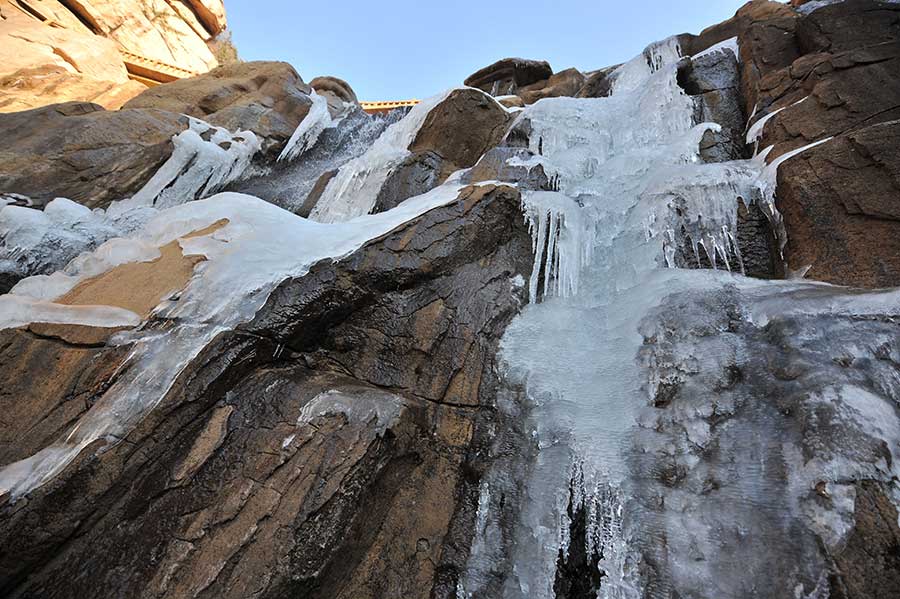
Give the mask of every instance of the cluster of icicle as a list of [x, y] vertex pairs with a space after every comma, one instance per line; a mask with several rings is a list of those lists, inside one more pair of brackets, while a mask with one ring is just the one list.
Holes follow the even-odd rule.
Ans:
[[183, 203], [186, 199], [199, 199], [210, 195], [241, 176], [250, 164], [260, 148], [260, 143], [256, 135], [249, 131], [231, 132], [223, 128], [215, 127], [199, 119], [190, 118], [189, 128], [173, 138], [174, 148], [172, 155], [145, 185], [129, 200], [132, 205], [150, 205], [163, 208]]
[[529, 298], [532, 303], [537, 303], [541, 290], [545, 296], [571, 297], [578, 292], [580, 274], [585, 265], [590, 262], [594, 244], [592, 229], [587, 223], [581, 208], [574, 200], [559, 192], [537, 191], [522, 193], [522, 207], [532, 238], [534, 261], [529, 284]]

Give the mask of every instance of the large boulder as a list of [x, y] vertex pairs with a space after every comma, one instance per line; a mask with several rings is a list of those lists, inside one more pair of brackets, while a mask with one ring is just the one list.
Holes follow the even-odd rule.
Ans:
[[128, 197], [141, 188], [168, 158], [173, 150], [172, 137], [188, 127], [187, 117], [154, 109], [132, 109], [108, 112], [96, 104], [72, 102], [9, 114], [0, 114], [0, 136], [4, 141], [0, 150], [0, 191], [26, 195], [42, 203], [64, 196], [92, 208], [106, 206], [112, 201]]
[[692, 55], [698, 54], [718, 43], [734, 37], [743, 37], [754, 24], [769, 22], [776, 22], [780, 19], [794, 19], [797, 15], [791, 7], [783, 3], [770, 0], [751, 0], [738, 10], [734, 17], [706, 28], [698, 35], [683, 34], [679, 39], [685, 54]]
[[505, 58], [477, 71], [465, 80], [464, 85], [478, 88], [495, 96], [512, 94], [516, 93], [517, 89], [549, 78], [554, 73], [548, 62], [518, 58]]
[[309, 94], [311, 89], [288, 63], [280, 62], [246, 62], [225, 65], [199, 76], [162, 85], [149, 89], [125, 104], [124, 108], [152, 108], [193, 116], [232, 131], [250, 130], [260, 138], [264, 153], [271, 156], [279, 153], [308, 112], [312, 103]]
[[522, 98], [525, 104], [531, 104], [543, 98], [560, 97], [565, 96], [574, 97], [585, 84], [586, 79], [584, 74], [573, 67], [552, 75], [548, 79], [522, 87], [517, 91], [517, 95]]
[[456, 89], [430, 111], [409, 147], [410, 155], [392, 171], [385, 181], [377, 197], [373, 212], [380, 212], [396, 206], [406, 199], [426, 192], [440, 185], [455, 171], [475, 165], [479, 158], [499, 143], [505, 134], [511, 119], [506, 110], [489, 96], [475, 89]]
[[408, 149], [414, 152], [428, 150], [433, 151], [459, 168], [466, 168], [474, 165], [485, 152], [496, 145], [503, 137], [510, 120], [509, 114], [495, 101], [481, 92], [469, 89], [457, 89], [452, 92], [437, 106], [431, 110]]

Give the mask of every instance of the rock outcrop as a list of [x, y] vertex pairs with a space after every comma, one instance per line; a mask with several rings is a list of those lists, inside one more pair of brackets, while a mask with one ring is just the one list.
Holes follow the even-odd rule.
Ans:
[[227, 27], [224, 5], [221, 0], [137, 0], [115, 1], [1, 0], [0, 6], [0, 55], [0, 112], [12, 112], [67, 101], [91, 101], [110, 109], [117, 108], [152, 84], [192, 76], [209, 70], [219, 64], [211, 44]]
[[326, 97], [332, 116], [337, 116], [345, 111], [345, 105], [359, 105], [359, 101], [351, 86], [345, 81], [336, 77], [328, 76], [317, 77], [310, 81], [309, 86], [319, 94]]
[[541, 61], [518, 58], [506, 58], [481, 69], [468, 77], [463, 84], [467, 86], [475, 87], [496, 96], [515, 94], [518, 88], [526, 86], [548, 79], [553, 73], [552, 69], [547, 61]]
[[124, 105], [126, 109], [157, 109], [178, 114], [187, 114], [232, 131], [247, 130], [254, 132], [261, 139], [263, 152], [270, 156], [277, 156], [308, 112], [312, 103], [309, 94], [311, 89], [289, 64], [281, 62], [247, 62], [221, 66], [205, 74], [193, 78], [160, 85], [147, 90]]
[[71, 27], [49, 27], [7, 3], [0, 3], [0, 112], [13, 112], [53, 103], [74, 100], [90, 101], [108, 108], [117, 108], [130, 98], [144, 90], [146, 86], [130, 79], [117, 47], [113, 41], [93, 35], [76, 20], [70, 23]]
[[[774, 114], [761, 133], [760, 149], [774, 144], [769, 160], [821, 141], [821, 144], [786, 162], [778, 178], [778, 208], [784, 215], [788, 239], [785, 255], [791, 270], [807, 271], [807, 277], [838, 284], [871, 287], [900, 286], [900, 263], [898, 259], [900, 223], [900, 173], [896, 168], [900, 133], [900, 6], [871, 0], [848, 0], [819, 9], [803, 17], [755, 23], [746, 34], [750, 39], [742, 47], [747, 58], [743, 85], [751, 85], [758, 78], [758, 85], [745, 89], [746, 102], [755, 104], [758, 118]], [[770, 32], [780, 40], [778, 46], [769, 42]]]
[[152, 109], [136, 109], [108, 111], [95, 104], [72, 102], [8, 114], [0, 114], [0, 135], [6, 141], [0, 149], [0, 191], [22, 194], [44, 203], [58, 197], [66, 197], [90, 207], [104, 207], [112, 201], [129, 197], [147, 182], [172, 153], [172, 137], [187, 128], [187, 118], [178, 114]]
[[[477, 502], [476, 456], [488, 439], [496, 384], [491, 374], [499, 336], [523, 299], [511, 278], [528, 275], [530, 238], [520, 217], [518, 193], [510, 188], [490, 186], [465, 190], [458, 201], [416, 219], [340, 261], [319, 263], [306, 277], [285, 281], [251, 323], [221, 336], [191, 363], [165, 398], [121, 443], [89, 449], [54, 480], [20, 503], [2, 505], [0, 579], [4, 595], [24, 597], [113, 596], [280, 597], [289, 592], [309, 597], [429, 597], [438, 582], [452, 589], [469, 550], [455, 542], [471, 534]], [[115, 381], [128, 346], [107, 349], [101, 339], [85, 349], [68, 340], [71, 330], [55, 337], [31, 331], [4, 332], [0, 363], [26, 380], [50, 358], [43, 345], [65, 357], [54, 362], [53, 385], [69, 391], [70, 400], [54, 408], [40, 430], [64, 430], [73, 417]], [[19, 426], [2, 419], [5, 464], [32, 448], [17, 445]], [[29, 435], [29, 443], [40, 444], [47, 435]], [[85, 364], [100, 362], [102, 370], [85, 369]], [[15, 397], [3, 393], [0, 401], [16, 403]]]
[[555, 74], [547, 61], [538, 61], [519, 58], [506, 58], [478, 71], [466, 79], [465, 85], [478, 88], [500, 98], [505, 105], [516, 105], [520, 103], [506, 99], [515, 96], [519, 98], [522, 105], [531, 104], [543, 98], [566, 96], [576, 96], [584, 86], [586, 81], [585, 75], [573, 67]]

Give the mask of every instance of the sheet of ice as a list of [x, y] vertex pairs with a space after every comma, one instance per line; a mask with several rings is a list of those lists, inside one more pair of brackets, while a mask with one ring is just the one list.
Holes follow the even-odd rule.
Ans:
[[340, 222], [368, 214], [374, 206], [379, 192], [390, 174], [410, 153], [408, 149], [431, 110], [448, 97], [452, 90], [425, 100], [417, 105], [400, 121], [388, 127], [365, 153], [342, 166], [328, 184], [310, 215], [310, 219], [325, 223]]
[[739, 41], [737, 37], [733, 37], [712, 46], [706, 50], [694, 56], [694, 59], [720, 52], [727, 51], [732, 53], [739, 62], [741, 61]]
[[301, 122], [279, 156], [277, 160], [292, 160], [301, 155], [314, 146], [324, 130], [334, 125], [332, 120], [325, 97], [318, 94], [313, 90], [311, 94], [312, 104], [308, 113]]
[[13, 294], [0, 295], [0, 330], [19, 327], [33, 323], [68, 324], [101, 327], [129, 327], [138, 325], [141, 320], [137, 314], [125, 309], [108, 306], [68, 306]]
[[[156, 248], [226, 218], [228, 224], [209, 235], [181, 240], [184, 252], [208, 257], [177, 299], [157, 306], [156, 317], [175, 323], [162, 332], [137, 329], [120, 337], [117, 342], [134, 344], [128, 363], [113, 385], [80, 419], [67, 438], [48, 447], [37, 454], [0, 470], [0, 493], [9, 492], [13, 501], [53, 477], [87, 446], [99, 438], [113, 442], [124, 437], [139, 420], [160, 401], [189, 362], [220, 333], [252, 319], [272, 291], [283, 279], [304, 275], [312, 264], [327, 258], [340, 259], [373, 239], [432, 209], [454, 201], [463, 185], [449, 182], [425, 194], [410, 199], [390, 211], [331, 225], [306, 220], [257, 198], [232, 192], [162, 210], [145, 227], [135, 239]], [[33, 314], [27, 297], [12, 295], [6, 321], [30, 322]], [[106, 310], [96, 318], [111, 316]]]
[[611, 75], [613, 82], [612, 90], [614, 95], [633, 91], [646, 82], [649, 77], [665, 66], [675, 64], [683, 55], [682, 50], [678, 41], [677, 37], [673, 36], [664, 40], [651, 44], [639, 55], [617, 68]]

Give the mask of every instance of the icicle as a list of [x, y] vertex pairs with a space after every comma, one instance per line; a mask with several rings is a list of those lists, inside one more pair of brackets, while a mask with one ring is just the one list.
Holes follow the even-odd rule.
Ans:
[[529, 295], [531, 303], [537, 303], [539, 288], [543, 282], [543, 296], [569, 297], [578, 292], [580, 272], [590, 259], [594, 242], [591, 232], [587, 230], [581, 207], [572, 199], [560, 193], [542, 191], [524, 193], [522, 206], [532, 237], [532, 248], [535, 256], [529, 287]]
[[[174, 148], [172, 155], [145, 185], [131, 199], [121, 203], [121, 208], [148, 205], [164, 208], [205, 197], [241, 176], [260, 148], [259, 140], [254, 133], [247, 131], [232, 133], [191, 117], [189, 128], [173, 138]], [[208, 141], [201, 136], [211, 134]]]
[[327, 101], [324, 97], [313, 91], [310, 95], [313, 103], [309, 111], [297, 128], [279, 156], [277, 161], [292, 160], [301, 155], [313, 147], [323, 131], [333, 125]]

